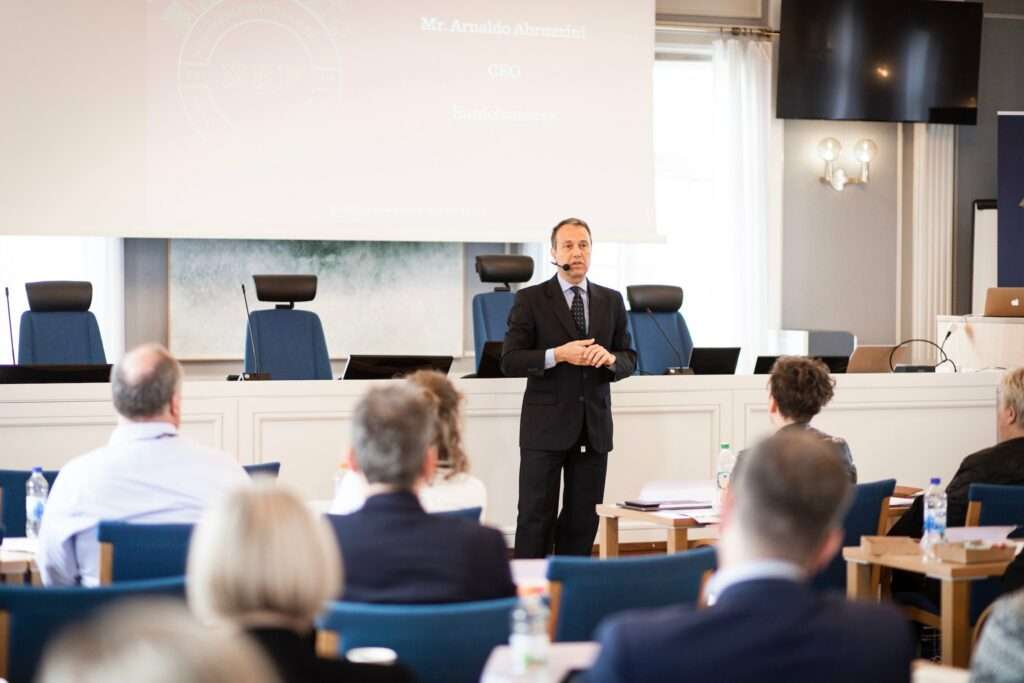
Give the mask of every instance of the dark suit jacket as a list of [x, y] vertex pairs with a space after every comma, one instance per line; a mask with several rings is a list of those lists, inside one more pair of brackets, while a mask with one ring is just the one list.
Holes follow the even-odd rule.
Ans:
[[[840, 437], [831, 436], [811, 426], [809, 422], [795, 422], [779, 429], [777, 433], [785, 433], [802, 431], [824, 441], [829, 448], [840, 461], [846, 469], [851, 482], [857, 484], [857, 469], [853, 462], [851, 451], [847, 442]], [[732, 474], [733, 478], [738, 475], [742, 463], [752, 449], [748, 448], [740, 451], [737, 455]]]
[[274, 666], [282, 683], [364, 683], [411, 683], [415, 679], [403, 665], [386, 666], [367, 664], [359, 664], [339, 659], [324, 659], [316, 656], [313, 631], [304, 637], [291, 630], [280, 628], [252, 628], [247, 630], [248, 635], [258, 644]]
[[[971, 483], [1003, 485], [1024, 485], [1024, 437], [1005, 441], [967, 456], [961, 463], [957, 472], [946, 488], [947, 498], [947, 527], [957, 527], [965, 525], [968, 502], [968, 490]], [[889, 535], [921, 537], [923, 520], [923, 496], [919, 496], [908, 510], [889, 531]]]
[[621, 294], [588, 281], [590, 322], [588, 336], [617, 357], [613, 368], [582, 367], [563, 362], [548, 370], [544, 368], [546, 350], [583, 337], [577, 330], [557, 277], [546, 282], [518, 291], [509, 316], [502, 357], [502, 370], [505, 376], [528, 377], [521, 415], [519, 444], [522, 449], [562, 451], [577, 444], [585, 418], [589, 445], [594, 451], [607, 453], [613, 449], [613, 435], [609, 383], [632, 375], [636, 361], [635, 354], [630, 348], [626, 311]]
[[472, 520], [427, 514], [414, 494], [407, 491], [370, 496], [361, 510], [348, 515], [328, 515], [342, 550], [345, 575], [343, 599], [356, 602], [409, 604], [418, 603], [447, 603], [502, 598], [516, 595], [516, 588], [512, 580], [505, 539], [499, 531]]
[[675, 607], [649, 611], [628, 612], [605, 623], [600, 632], [602, 651], [585, 679], [592, 683], [673, 681], [678, 682], [761, 683], [765, 681], [850, 683], [868, 681], [875, 683], [909, 682], [914, 646], [909, 625], [894, 607], [847, 602], [842, 596], [815, 592], [810, 586], [780, 579], [763, 579], [740, 583], [726, 589], [715, 605], [698, 611], [691, 607]]

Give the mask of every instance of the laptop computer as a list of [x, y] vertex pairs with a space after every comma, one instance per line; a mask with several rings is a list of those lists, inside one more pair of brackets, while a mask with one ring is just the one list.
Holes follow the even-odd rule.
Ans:
[[689, 367], [695, 375], [730, 375], [735, 373], [741, 348], [737, 347], [693, 347], [689, 362]]
[[453, 356], [412, 356], [390, 355], [364, 355], [352, 354], [349, 359], [341, 379], [345, 380], [392, 379], [399, 379], [418, 370], [436, 370], [446, 375], [449, 371], [453, 360]]
[[[816, 359], [821, 361], [828, 367], [831, 374], [839, 374], [846, 373], [849, 361], [849, 358], [845, 356], [817, 356]], [[754, 374], [770, 374], [775, 362], [781, 356], [758, 356], [755, 362]]]
[[994, 287], [987, 290], [984, 312], [984, 316], [991, 317], [1024, 317], [1024, 288], [1016, 287]]
[[[893, 371], [889, 362], [894, 346], [888, 345], [858, 345], [849, 360], [847, 373], [889, 373]], [[900, 348], [892, 357], [893, 366], [909, 362], [911, 350], [908, 344]]]
[[501, 358], [503, 347], [503, 342], [499, 341], [489, 341], [484, 344], [478, 366], [476, 376], [478, 378], [499, 378], [504, 377], [501, 367]]

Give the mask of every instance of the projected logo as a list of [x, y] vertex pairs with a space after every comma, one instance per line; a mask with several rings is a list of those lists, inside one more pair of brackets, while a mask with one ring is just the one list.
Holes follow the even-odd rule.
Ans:
[[331, 33], [323, 19], [303, 4], [294, 0], [223, 0], [210, 6], [194, 20], [183, 40], [178, 62], [178, 90], [182, 105], [191, 126], [198, 134], [225, 133], [240, 127], [286, 134], [288, 128], [324, 120], [338, 104], [340, 93], [340, 72], [338, 52]]

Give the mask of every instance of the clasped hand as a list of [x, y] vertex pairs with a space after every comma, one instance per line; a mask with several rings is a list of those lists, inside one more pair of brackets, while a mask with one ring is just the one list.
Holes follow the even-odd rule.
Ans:
[[612, 365], [615, 361], [615, 356], [600, 345], [595, 343], [594, 339], [572, 341], [555, 348], [555, 362], [567, 362], [574, 365], [581, 366], [603, 367]]

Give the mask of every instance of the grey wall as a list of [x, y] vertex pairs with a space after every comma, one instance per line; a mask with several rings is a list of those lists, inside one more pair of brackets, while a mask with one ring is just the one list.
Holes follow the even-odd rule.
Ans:
[[973, 233], [972, 229], [973, 211], [972, 204], [975, 199], [994, 199], [997, 194], [997, 111], [1024, 111], [1024, 3], [1020, 0], [986, 0], [984, 4], [986, 15], [983, 26], [978, 109], [978, 126], [959, 126], [957, 140], [957, 172], [955, 200], [956, 239], [955, 252], [954, 314], [970, 313], [971, 299]]
[[[785, 122], [783, 209], [782, 319], [785, 329], [835, 329], [852, 331], [864, 345], [896, 342], [900, 303], [897, 264], [898, 241], [897, 124], [790, 120]], [[870, 185], [849, 187], [839, 193], [819, 181], [824, 166], [816, 151], [820, 139], [835, 136], [844, 147], [840, 164], [852, 175], [859, 169], [849, 152], [859, 139], [872, 138], [880, 148], [877, 160], [872, 164]]]

